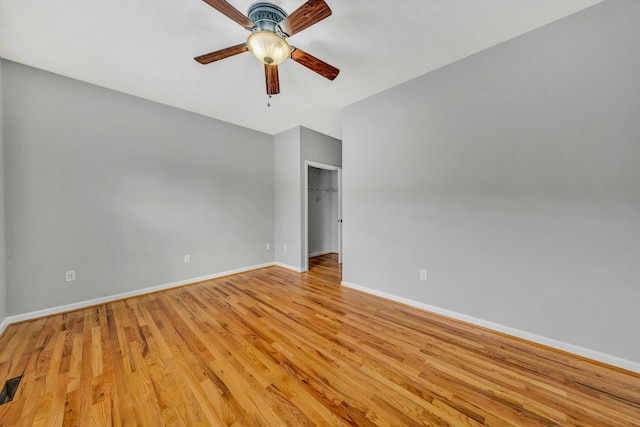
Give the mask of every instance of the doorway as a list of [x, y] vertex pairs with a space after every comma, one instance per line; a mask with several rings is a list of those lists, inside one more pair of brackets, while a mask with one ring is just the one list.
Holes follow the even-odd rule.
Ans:
[[303, 248], [305, 264], [304, 271], [309, 271], [309, 258], [332, 253], [337, 253], [338, 262], [342, 264], [342, 223], [341, 168], [335, 166], [309, 161], [305, 161], [305, 186], [306, 190], [305, 203], [305, 244]]

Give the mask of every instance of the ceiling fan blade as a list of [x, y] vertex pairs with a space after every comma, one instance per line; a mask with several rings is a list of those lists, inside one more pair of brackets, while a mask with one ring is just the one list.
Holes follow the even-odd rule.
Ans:
[[266, 89], [267, 95], [272, 95], [277, 94], [280, 92], [279, 88], [278, 65], [269, 65], [265, 64], [264, 67], [265, 71]]
[[306, 3], [292, 13], [279, 24], [281, 30], [289, 36], [291, 36], [301, 31], [330, 16], [332, 12], [324, 0], [308, 0]]
[[240, 25], [246, 28], [253, 28], [256, 24], [250, 20], [243, 14], [231, 5], [225, 0], [202, 0], [220, 12]]
[[202, 64], [207, 64], [232, 56], [245, 52], [248, 50], [245, 44], [244, 43], [237, 45], [233, 46], [213, 52], [193, 58], [198, 62]]
[[291, 59], [330, 80], [334, 80], [340, 72], [340, 70], [317, 58], [305, 52], [298, 48], [295, 47], [291, 55]]

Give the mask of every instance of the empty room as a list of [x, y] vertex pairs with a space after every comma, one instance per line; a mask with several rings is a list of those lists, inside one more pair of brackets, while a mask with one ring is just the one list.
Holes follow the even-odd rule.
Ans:
[[640, 24], [640, 1], [628, 0], [119, 0], [0, 0], [0, 427], [33, 426], [640, 426]]

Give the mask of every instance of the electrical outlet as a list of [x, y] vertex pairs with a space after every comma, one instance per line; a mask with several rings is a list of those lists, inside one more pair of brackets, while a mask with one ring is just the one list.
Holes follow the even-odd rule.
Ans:
[[419, 276], [420, 280], [426, 281], [427, 279], [427, 271], [426, 269], [423, 269], [419, 270]]
[[287, 251], [287, 244], [284, 244], [283, 246], [283, 250], [286, 251]]
[[267, 243], [266, 246], [266, 250], [270, 250], [270, 243]]
[[70, 270], [65, 272], [65, 278], [66, 282], [74, 281], [76, 280], [75, 271], [76, 270]]
[[185, 254], [184, 257], [184, 263], [190, 263], [191, 261], [190, 254]]

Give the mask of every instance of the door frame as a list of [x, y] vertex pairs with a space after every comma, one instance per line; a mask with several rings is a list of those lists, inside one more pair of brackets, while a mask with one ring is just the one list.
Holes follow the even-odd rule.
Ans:
[[309, 167], [339, 172], [338, 173], [338, 186], [337, 190], [338, 196], [338, 247], [339, 263], [342, 263], [342, 168], [337, 166], [311, 161], [305, 159], [304, 184], [304, 229], [305, 243], [302, 249], [304, 262], [303, 267], [303, 271], [308, 271], [309, 244], [309, 240], [308, 236], [309, 232], [309, 205], [308, 207], [309, 199], [308, 183], [309, 181]]

